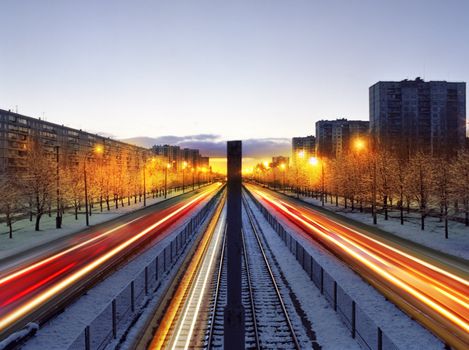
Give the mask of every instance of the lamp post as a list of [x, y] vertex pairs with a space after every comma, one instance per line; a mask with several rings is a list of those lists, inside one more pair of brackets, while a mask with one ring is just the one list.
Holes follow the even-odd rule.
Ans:
[[281, 165], [280, 163], [280, 168], [282, 172], [282, 189], [284, 193], [285, 191], [285, 178], [286, 166], [283, 162]]
[[56, 188], [57, 204], [57, 209], [56, 224], [56, 228], [59, 229], [61, 228], [62, 220], [62, 215], [60, 207], [60, 186], [59, 159], [59, 147], [61, 147], [57, 145], [56, 147], [55, 145], [56, 155], [56, 184], [57, 190]]
[[143, 205], [145, 208], [146, 204], [146, 158], [144, 155], [143, 162], [144, 160], [143, 173], [143, 196], [144, 201]]
[[324, 165], [324, 161], [321, 161], [322, 183], [322, 193], [321, 198], [322, 206], [324, 206], [325, 202], [325, 178]]
[[167, 180], [168, 170], [171, 166], [171, 164], [169, 163], [167, 163], [165, 169], [164, 187], [164, 196], [166, 200], [167, 197]]
[[[372, 209], [373, 223], [377, 225], [377, 213], [376, 209], [377, 203], [376, 204], [377, 189], [376, 158], [374, 154], [371, 154], [371, 158], [373, 162], [372, 167]], [[367, 150], [368, 143], [366, 139], [365, 139], [359, 137], [354, 140], [353, 145], [355, 152], [359, 155]]]
[[84, 181], [85, 201], [85, 208], [86, 226], [89, 226], [89, 215], [88, 196], [88, 191], [87, 174], [87, 170], [86, 165], [89, 155], [90, 155], [94, 152], [98, 154], [103, 152], [103, 151], [102, 147], [96, 145], [95, 149], [90, 151], [85, 154], [84, 164], [83, 168], [84, 172]]
[[185, 160], [182, 165], [182, 191], [184, 194], [185, 190], [185, 170], [187, 166], [187, 162]]
[[325, 203], [325, 177], [324, 164], [324, 160], [316, 157], [311, 157], [309, 161], [310, 164], [315, 167], [319, 165], [320, 163], [321, 167], [321, 201], [323, 207]]
[[277, 182], [276, 175], [276, 171], [277, 167], [273, 167], [272, 169], [273, 177], [273, 189], [276, 190], [277, 188], [277, 187], [276, 180]]
[[196, 190], [195, 189], [195, 172], [193, 167], [191, 168], [192, 178], [192, 191]]
[[296, 188], [296, 197], [299, 198], [299, 159], [301, 159], [302, 160], [305, 156], [305, 152], [302, 150], [297, 153], [297, 158], [299, 158], [296, 162], [296, 181], [297, 179]]

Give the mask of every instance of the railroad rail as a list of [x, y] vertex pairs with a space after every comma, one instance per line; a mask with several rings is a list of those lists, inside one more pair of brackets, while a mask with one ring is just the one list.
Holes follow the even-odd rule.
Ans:
[[[247, 283], [250, 302], [249, 308], [252, 314], [252, 329], [254, 333], [254, 341], [246, 345], [258, 348], [278, 348], [276, 347], [300, 349], [300, 343], [279, 287], [278, 283], [261, 239], [262, 231], [244, 195], [243, 196], [243, 206], [249, 222], [249, 230], [243, 228], [243, 248], [244, 254], [245, 276]], [[267, 337], [263, 337], [262, 334], [267, 334]], [[258, 311], [262, 311], [262, 316]]]

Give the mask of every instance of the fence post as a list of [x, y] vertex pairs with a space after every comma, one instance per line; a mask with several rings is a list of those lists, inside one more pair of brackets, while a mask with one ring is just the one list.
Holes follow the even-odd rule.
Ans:
[[320, 288], [321, 294], [324, 294], [324, 270], [321, 265], [320, 270]]
[[148, 266], [146, 266], [144, 270], [145, 286], [145, 295], [149, 294], [148, 293]]
[[164, 262], [163, 265], [163, 272], [166, 272], [166, 257], [167, 253], [166, 255], [167, 246], [163, 251]]
[[131, 311], [134, 312], [135, 310], [135, 299], [134, 301], [135, 294], [135, 290], [134, 281], [131, 281]]
[[352, 300], [352, 318], [351, 322], [352, 332], [352, 338], [355, 339], [356, 335], [356, 304], [354, 300]]
[[334, 279], [334, 311], [337, 311], [337, 283]]
[[312, 255], [311, 254], [310, 261], [310, 279], [313, 280], [314, 272], [314, 260]]
[[377, 343], [378, 348], [376, 349], [381, 350], [382, 350], [383, 346], [382, 337], [382, 331], [380, 327], [378, 327], [378, 340], [377, 338], [378, 344]]
[[112, 302], [112, 328], [113, 338], [116, 339], [117, 337], [117, 320], [116, 303], [116, 299], [113, 299]]
[[170, 263], [174, 262], [173, 261], [173, 239], [170, 243]]
[[90, 326], [89, 325], [85, 327], [85, 350], [90, 350], [91, 348], [90, 330]]
[[158, 275], [158, 256], [156, 256], [155, 261], [155, 281], [157, 281], [159, 276]]

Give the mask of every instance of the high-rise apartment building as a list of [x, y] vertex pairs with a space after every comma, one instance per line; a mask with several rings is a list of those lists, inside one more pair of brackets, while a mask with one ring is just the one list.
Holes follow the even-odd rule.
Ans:
[[316, 140], [315, 136], [307, 136], [305, 137], [296, 137], [292, 138], [292, 156], [293, 164], [296, 164], [296, 162], [299, 157], [308, 158], [315, 156], [316, 152]]
[[199, 168], [204, 167], [208, 168], [209, 164], [209, 157], [201, 157], [199, 149], [193, 149], [187, 148], [181, 149], [180, 146], [170, 145], [156, 145], [151, 148], [154, 154], [166, 157], [167, 160], [175, 170], [182, 169], [183, 162], [186, 162], [186, 167], [196, 169]]
[[59, 152], [60, 165], [76, 165], [83, 161], [84, 157], [95, 157], [93, 149], [98, 146], [103, 149], [102, 160], [115, 162], [119, 166], [128, 166], [137, 167], [143, 165], [143, 161], [151, 156], [151, 152], [147, 149], [98, 135], [60, 125], [0, 109], [0, 173], [24, 174], [28, 167], [28, 152], [33, 145], [39, 145], [42, 151], [53, 157]]
[[319, 157], [336, 158], [341, 156], [349, 151], [357, 139], [364, 139], [368, 138], [369, 128], [369, 122], [367, 121], [340, 119], [335, 120], [323, 120], [316, 122], [316, 152]]
[[154, 145], [152, 148], [153, 153], [157, 155], [162, 156], [166, 158], [168, 163], [176, 170], [179, 169], [182, 163], [182, 159], [183, 159], [181, 150], [179, 146], [177, 146], [165, 144], [166, 145]]
[[435, 155], [449, 155], [453, 154], [464, 145], [466, 133], [466, 83], [462, 82], [431, 81], [426, 82], [419, 78], [415, 80], [404, 80], [399, 82], [389, 81], [380, 81], [369, 88], [370, 126], [371, 135], [376, 146], [383, 147], [407, 155], [417, 151], [421, 151]]

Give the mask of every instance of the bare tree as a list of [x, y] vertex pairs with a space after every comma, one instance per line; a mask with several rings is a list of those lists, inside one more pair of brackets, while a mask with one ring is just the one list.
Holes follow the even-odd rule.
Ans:
[[452, 191], [455, 193], [455, 197], [459, 199], [463, 203], [465, 215], [464, 220], [466, 226], [469, 226], [469, 149], [464, 151], [460, 151], [454, 162], [452, 164], [451, 169], [452, 175], [453, 173], [451, 184]]
[[29, 147], [27, 159], [28, 165], [27, 175], [22, 179], [22, 183], [26, 196], [30, 197], [32, 201], [32, 209], [36, 218], [35, 223], [35, 230], [40, 231], [40, 221], [43, 215], [47, 212], [50, 200], [54, 192], [54, 168], [53, 154], [48, 154], [38, 142], [32, 141]]
[[17, 217], [19, 217], [22, 213], [23, 208], [21, 192], [17, 185], [17, 182], [13, 180], [9, 177], [5, 177], [0, 180], [0, 188], [2, 188], [2, 194], [0, 197], [0, 214], [3, 214], [5, 217], [5, 222], [9, 229], [9, 238], [12, 239], [13, 237], [13, 223]]
[[63, 175], [64, 191], [64, 199], [68, 205], [74, 209], [75, 220], [78, 220], [78, 212], [84, 200], [84, 182], [81, 170], [83, 166], [77, 165], [71, 166], [64, 171]]
[[397, 166], [395, 157], [391, 153], [384, 149], [381, 149], [377, 155], [376, 159], [377, 165], [377, 189], [382, 199], [384, 214], [384, 219], [388, 221], [389, 206], [392, 201], [392, 196], [395, 183], [395, 171]]
[[421, 221], [421, 229], [425, 230], [425, 219], [428, 213], [428, 204], [433, 182], [433, 175], [431, 166], [432, 158], [420, 151], [410, 158], [410, 173], [413, 180], [409, 185], [412, 194], [419, 206]]
[[409, 174], [408, 176], [409, 170], [408, 163], [401, 159], [396, 159], [396, 190], [398, 198], [398, 206], [400, 214], [400, 222], [402, 226], [404, 223], [404, 202], [406, 198], [409, 198], [409, 192], [408, 187]]
[[440, 220], [444, 222], [445, 239], [449, 238], [448, 237], [448, 209], [450, 201], [450, 197], [451, 193], [450, 190], [451, 176], [452, 174], [449, 170], [449, 163], [447, 159], [443, 158], [438, 158], [432, 163], [434, 172], [433, 174], [434, 182], [434, 194], [440, 208]]

